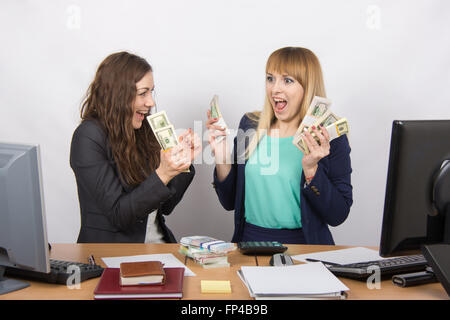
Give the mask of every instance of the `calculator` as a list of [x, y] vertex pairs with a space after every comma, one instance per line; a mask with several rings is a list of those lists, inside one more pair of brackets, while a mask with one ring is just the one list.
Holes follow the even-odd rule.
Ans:
[[245, 254], [249, 254], [272, 255], [272, 254], [285, 252], [288, 248], [282, 245], [282, 243], [274, 241], [249, 241], [247, 242], [238, 242], [238, 247], [241, 253]]

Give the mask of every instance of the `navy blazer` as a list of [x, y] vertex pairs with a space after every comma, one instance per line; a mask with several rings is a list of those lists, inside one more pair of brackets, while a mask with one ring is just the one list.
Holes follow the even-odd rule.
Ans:
[[[352, 197], [350, 148], [347, 136], [343, 135], [330, 142], [330, 154], [319, 161], [317, 172], [309, 185], [305, 185], [305, 177], [303, 171], [300, 184], [300, 210], [303, 233], [307, 244], [314, 244], [333, 245], [334, 241], [327, 225], [337, 226], [346, 220], [353, 202]], [[230, 173], [222, 182], [218, 181], [216, 169], [214, 171], [214, 187], [222, 205], [227, 210], [235, 210], [234, 219], [235, 229], [231, 242], [238, 242], [242, 239], [245, 222], [245, 166], [246, 162], [242, 157], [242, 145], [248, 146], [248, 136], [247, 130], [257, 128], [257, 122], [244, 115], [240, 122], [237, 136], [234, 140], [233, 161]]]

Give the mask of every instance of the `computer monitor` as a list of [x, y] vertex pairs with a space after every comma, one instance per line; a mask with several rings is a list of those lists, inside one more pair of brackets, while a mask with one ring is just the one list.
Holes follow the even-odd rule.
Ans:
[[28, 286], [28, 283], [4, 277], [5, 267], [11, 267], [48, 273], [50, 271], [44, 202], [41, 171], [39, 146], [19, 144], [0, 143], [0, 294], [17, 290]]
[[410, 120], [408, 121], [394, 121], [392, 128], [388, 170], [381, 238], [379, 253], [384, 257], [408, 254], [419, 253], [422, 245], [437, 243], [448, 243], [450, 236], [450, 144], [450, 120]]

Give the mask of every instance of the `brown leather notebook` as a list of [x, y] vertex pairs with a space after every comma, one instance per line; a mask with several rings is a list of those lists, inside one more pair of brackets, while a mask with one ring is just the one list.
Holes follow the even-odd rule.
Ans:
[[165, 284], [165, 272], [163, 268], [163, 264], [159, 261], [145, 261], [143, 262], [129, 262], [120, 264], [120, 283], [122, 286], [131, 285]]

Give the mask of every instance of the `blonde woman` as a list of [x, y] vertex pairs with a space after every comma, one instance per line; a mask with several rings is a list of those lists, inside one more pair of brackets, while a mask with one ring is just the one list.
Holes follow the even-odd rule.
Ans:
[[209, 132], [209, 142], [216, 161], [213, 184], [222, 206], [227, 210], [235, 210], [235, 228], [232, 241], [278, 241], [282, 243], [323, 244], [335, 244], [327, 225], [336, 226], [346, 221], [353, 201], [352, 197], [350, 148], [346, 134], [330, 142], [327, 131], [323, 128], [313, 128], [313, 132], [320, 138], [320, 144], [308, 133], [304, 132], [304, 139], [311, 152], [306, 156], [292, 144], [293, 138], [314, 96], [326, 96], [320, 63], [314, 53], [307, 49], [296, 47], [286, 47], [275, 51], [270, 56], [266, 65], [266, 92], [265, 103], [262, 111], [245, 114], [240, 122], [232, 153], [226, 139], [217, 139], [226, 134], [224, 129], [216, 125], [217, 119], [211, 119], [209, 110], [207, 125]]

